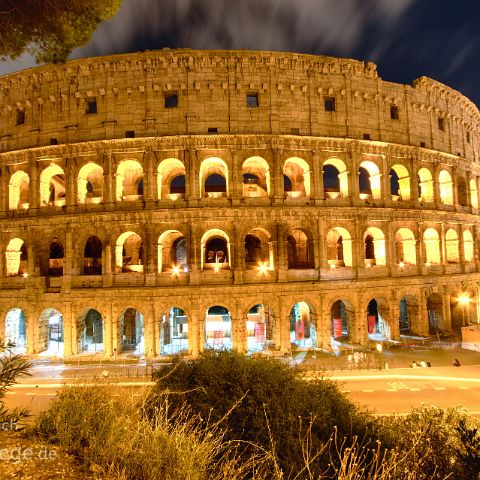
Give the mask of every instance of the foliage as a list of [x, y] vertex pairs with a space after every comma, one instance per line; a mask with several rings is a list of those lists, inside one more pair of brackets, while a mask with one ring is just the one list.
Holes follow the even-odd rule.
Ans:
[[49, 409], [40, 415], [37, 422], [37, 432], [42, 438], [61, 445], [65, 450], [74, 455], [87, 467], [101, 474], [124, 480], [155, 480], [159, 479], [192, 480], [237, 480], [254, 477], [260, 480], [264, 478], [262, 472], [265, 461], [259, 453], [245, 464], [239, 463], [234, 447], [223, 441], [222, 433], [216, 428], [201, 429], [198, 420], [184, 411], [180, 411], [173, 417], [166, 404], [160, 405], [156, 413], [149, 421], [142, 413], [142, 405], [123, 391], [103, 385], [88, 387], [64, 387], [53, 401]]
[[295, 370], [277, 360], [261, 357], [248, 358], [242, 355], [225, 351], [217, 352], [210, 351], [194, 361], [186, 362], [180, 359], [174, 360], [173, 365], [161, 369], [155, 376], [157, 384], [147, 403], [147, 413], [154, 414], [156, 405], [168, 400], [173, 411], [181, 410], [185, 404], [207, 424], [218, 423], [225, 431], [226, 440], [243, 440], [243, 458], [250, 458], [252, 445], [257, 445], [266, 451], [270, 451], [287, 478], [294, 474], [303, 477], [306, 473], [305, 458], [309, 458], [307, 470], [317, 477], [324, 470], [331, 470], [338, 465], [338, 459], [332, 459], [329, 450], [323, 448], [334, 434], [347, 448], [358, 439], [367, 444], [375, 439], [374, 423], [366, 414], [359, 411], [340, 391], [335, 383], [325, 379], [305, 383]]
[[50, 0], [46, 1], [30, 0], [2, 0], [0, 4], [0, 58], [15, 58], [25, 52], [33, 54], [37, 62], [56, 63], [64, 62], [73, 49], [82, 45], [88, 41], [100, 22], [113, 17], [118, 12], [121, 0]]
[[414, 478], [420, 480], [431, 480], [447, 478], [451, 480], [479, 480], [480, 436], [477, 428], [466, 412], [458, 408], [452, 408], [444, 409], [433, 406], [423, 406], [412, 410], [410, 414], [404, 417], [387, 417], [382, 423], [382, 433], [385, 441], [395, 448], [397, 452], [408, 453], [401, 465], [397, 478]]
[[11, 422], [17, 422], [23, 418], [27, 417], [29, 413], [28, 409], [23, 408], [7, 409], [4, 402], [5, 396], [9, 388], [17, 382], [17, 378], [22, 375], [31, 375], [28, 371], [33, 365], [21, 355], [14, 354], [12, 349], [15, 345], [11, 343], [7, 343], [0, 337], [0, 423]]

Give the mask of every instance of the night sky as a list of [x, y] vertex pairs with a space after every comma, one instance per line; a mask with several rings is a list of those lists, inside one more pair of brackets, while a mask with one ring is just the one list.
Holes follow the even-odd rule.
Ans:
[[[101, 25], [88, 45], [73, 52], [72, 58], [158, 49], [165, 47], [175, 48], [182, 47], [205, 49], [248, 49], [290, 51], [346, 57], [375, 62], [383, 79], [407, 84], [424, 74], [457, 89], [480, 106], [480, 0], [123, 0], [120, 12], [114, 19]], [[18, 62], [0, 62], [0, 74], [32, 66], [31, 58], [23, 58]]]

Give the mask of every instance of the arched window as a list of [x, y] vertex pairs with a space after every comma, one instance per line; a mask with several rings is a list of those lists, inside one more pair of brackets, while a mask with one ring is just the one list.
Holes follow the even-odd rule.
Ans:
[[464, 258], [465, 262], [472, 262], [474, 259], [474, 246], [472, 233], [468, 230], [464, 230], [463, 232], [464, 254]]
[[200, 193], [201, 197], [219, 198], [228, 196], [228, 168], [225, 161], [217, 157], [210, 157], [203, 160], [200, 166]]
[[397, 231], [395, 238], [396, 256], [396, 262], [401, 265], [416, 265], [416, 255], [415, 244], [416, 246], [415, 238], [413, 233], [410, 229], [402, 228]]
[[370, 227], [366, 232], [364, 236], [365, 260], [365, 266], [371, 266], [375, 265], [380, 266], [386, 266], [385, 238], [383, 232], [379, 228], [375, 227]]
[[368, 161], [363, 161], [360, 165], [358, 170], [359, 178], [359, 190], [361, 199], [367, 199], [371, 197], [373, 199], [380, 199], [381, 195], [380, 174], [378, 166], [374, 162]]
[[343, 266], [352, 267], [352, 243], [350, 233], [345, 229], [341, 227], [336, 227], [328, 231], [327, 236], [327, 251], [328, 265], [332, 268]]
[[143, 169], [140, 163], [135, 160], [124, 160], [118, 165], [116, 176], [116, 201], [135, 201], [143, 198]]
[[453, 229], [448, 229], [445, 236], [446, 250], [446, 259], [447, 263], [459, 263], [459, 243], [458, 236], [457, 232]]
[[187, 262], [187, 257], [186, 240], [182, 233], [176, 230], [168, 230], [160, 235], [158, 242], [158, 272], [170, 272], [176, 274], [187, 271], [188, 267]]
[[453, 205], [453, 196], [452, 179], [450, 174], [447, 170], [442, 170], [439, 175], [440, 198], [442, 203], [445, 205]]
[[203, 235], [201, 243], [202, 247], [202, 268], [205, 270], [212, 270], [217, 271], [230, 268], [230, 250], [229, 239], [225, 232], [218, 229], [213, 229], [208, 231]]
[[157, 194], [159, 199], [166, 199], [175, 200], [184, 197], [186, 192], [185, 169], [183, 162], [176, 158], [167, 158], [169, 159], [162, 160], [158, 166], [157, 171]]
[[457, 192], [458, 202], [460, 206], [467, 207], [468, 205], [468, 198], [467, 185], [465, 180], [463, 176], [458, 176], [457, 179]]
[[15, 238], [9, 241], [6, 252], [6, 272], [7, 276], [21, 276], [27, 274], [27, 249], [24, 241], [18, 238]]
[[433, 203], [434, 199], [434, 187], [433, 178], [431, 172], [426, 168], [421, 168], [418, 172], [419, 201], [426, 203]]
[[77, 182], [77, 199], [79, 204], [88, 203], [101, 203], [103, 196], [103, 169], [97, 164], [89, 162], [82, 167], [79, 172]]
[[478, 193], [477, 182], [477, 178], [476, 177], [470, 179], [470, 200], [472, 208], [477, 209], [478, 209], [479, 204], [478, 203]]
[[270, 195], [270, 175], [269, 166], [266, 160], [258, 156], [247, 158], [242, 166], [243, 182], [243, 197], [266, 197]]
[[143, 272], [143, 265], [144, 261], [143, 256], [143, 243], [141, 237], [134, 232], [128, 231], [119, 236], [116, 243], [116, 273], [127, 272], [125, 273], [138, 272]]
[[283, 170], [284, 176], [287, 176], [291, 184], [291, 190], [285, 190], [286, 196], [289, 197], [310, 197], [311, 192], [310, 179], [310, 168], [307, 162], [304, 159], [293, 157], [286, 160], [283, 166]]
[[390, 193], [393, 200], [408, 201], [410, 198], [410, 178], [409, 173], [405, 166], [398, 164], [393, 166], [390, 171]]
[[341, 160], [337, 158], [332, 158], [325, 161], [323, 165], [323, 181], [325, 196], [327, 198], [345, 198], [349, 196], [348, 185], [348, 175], [345, 163]]
[[423, 238], [425, 246], [426, 256], [426, 264], [441, 264], [440, 250], [439, 239], [439, 235], [437, 231], [433, 228], [428, 228], [424, 231]]
[[83, 273], [86, 275], [102, 275], [102, 243], [100, 239], [96, 236], [90, 236], [85, 245], [84, 253], [83, 266]]
[[51, 164], [43, 170], [40, 175], [40, 198], [42, 205], [52, 205], [61, 206], [65, 205], [65, 185], [66, 183], [64, 171], [61, 167], [55, 164]]
[[62, 245], [59, 241], [55, 241], [50, 244], [49, 260], [49, 264], [48, 275], [51, 276], [63, 276], [64, 250]]
[[27, 173], [23, 171], [17, 171], [11, 176], [9, 184], [9, 210], [23, 209], [27, 209], [29, 206], [29, 177]]
[[313, 252], [311, 252], [307, 235], [301, 230], [295, 229], [290, 231], [287, 237], [287, 245], [288, 267], [290, 269], [299, 269], [312, 268], [313, 264]]

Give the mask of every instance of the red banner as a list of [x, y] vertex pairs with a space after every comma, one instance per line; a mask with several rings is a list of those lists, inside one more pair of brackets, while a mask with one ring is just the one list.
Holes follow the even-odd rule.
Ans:
[[368, 333], [372, 334], [376, 333], [376, 315], [370, 316], [371, 315], [367, 316], [368, 324]]
[[302, 340], [305, 338], [304, 323], [303, 321], [297, 321], [295, 326], [296, 340]]
[[265, 338], [265, 324], [263, 323], [256, 323], [254, 329], [254, 334], [257, 341], [258, 342], [263, 342]]
[[341, 318], [339, 319], [334, 319], [333, 322], [333, 336], [334, 338], [338, 338], [342, 336], [342, 320]]

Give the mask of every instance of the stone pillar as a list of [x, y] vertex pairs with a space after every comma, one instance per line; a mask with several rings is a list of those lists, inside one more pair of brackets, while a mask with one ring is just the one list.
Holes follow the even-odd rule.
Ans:
[[104, 334], [103, 342], [104, 344], [104, 357], [108, 357], [112, 356], [113, 352], [112, 331], [112, 324], [111, 309], [110, 305], [107, 309], [107, 313], [103, 316]]
[[67, 158], [66, 161], [66, 204], [69, 209], [76, 206], [76, 202], [77, 198], [76, 191], [75, 164], [75, 158]]
[[27, 246], [27, 273], [29, 277], [30, 277], [35, 275], [35, 254], [34, 250], [33, 245], [29, 242]]
[[[453, 204], [455, 211], [460, 211], [461, 209], [458, 199], [458, 190], [457, 173], [457, 169], [454, 167], [452, 167], [452, 173], [451, 171], [452, 181], [452, 192]], [[468, 192], [468, 188], [467, 186], [467, 190]]]
[[434, 188], [434, 207], [435, 209], [439, 209], [442, 205], [442, 203], [440, 193], [439, 175], [441, 167], [440, 165], [435, 165], [434, 170], [433, 176], [434, 176], [433, 180]]
[[155, 188], [156, 186], [154, 170], [154, 161], [155, 157], [153, 152], [151, 148], [148, 148], [145, 154], [145, 165], [146, 169], [144, 177], [145, 180], [144, 185], [145, 188], [144, 193], [144, 200], [147, 206], [151, 206], [154, 204], [156, 195], [155, 194]]
[[102, 264], [102, 268], [103, 272], [101, 272], [105, 275], [111, 275], [112, 273], [112, 255], [111, 248], [110, 239], [105, 240], [104, 253], [104, 261]]
[[38, 164], [34, 159], [30, 163], [30, 168], [29, 175], [30, 179], [29, 190], [29, 209], [32, 213], [39, 208], [39, 204], [40, 190], [39, 179]]
[[325, 199], [324, 189], [323, 174], [322, 161], [321, 156], [317, 153], [313, 151], [311, 155], [312, 168], [313, 170], [311, 175], [313, 175], [313, 188], [312, 197], [315, 201], [315, 204], [319, 205], [323, 204], [323, 200]]
[[72, 315], [72, 307], [70, 302], [64, 302], [63, 315], [64, 343], [64, 356], [70, 356], [78, 353], [77, 346], [77, 334], [75, 321]]
[[231, 154], [232, 161], [231, 166], [231, 171], [228, 177], [228, 195], [232, 200], [232, 205], [239, 205], [241, 200], [243, 196], [243, 180], [242, 171], [241, 158], [238, 152], [234, 151]]
[[279, 350], [283, 353], [289, 353], [291, 350], [290, 327], [290, 318], [289, 316], [290, 312], [285, 311], [284, 312], [282, 308], [283, 313], [280, 317], [279, 321], [280, 335], [279, 334], [280, 339]]
[[9, 207], [8, 202], [9, 204], [9, 180], [6, 165], [2, 165], [1, 170], [0, 193], [0, 210], [2, 213], [8, 211]]
[[399, 324], [400, 314], [399, 301], [394, 298], [391, 305], [389, 310], [390, 320], [389, 324], [390, 328], [391, 338], [394, 340], [400, 340], [400, 328]]
[[446, 332], [450, 332], [452, 329], [451, 306], [451, 295], [448, 289], [448, 286], [444, 286], [444, 292], [442, 302], [443, 314], [444, 328]]
[[189, 202], [192, 206], [196, 206], [198, 202], [201, 197], [200, 178], [200, 165], [198, 159], [197, 151], [193, 149], [188, 150], [189, 164], [189, 178], [185, 179], [189, 182], [189, 197], [188, 195]]
[[429, 320], [428, 316], [427, 299], [424, 291], [422, 288], [420, 299], [420, 306], [419, 304], [420, 312], [420, 321], [418, 335], [429, 336]]
[[285, 196], [284, 188], [283, 175], [283, 166], [281, 160], [282, 152], [278, 149], [273, 149], [273, 156], [272, 154], [273, 162], [273, 184], [274, 186], [273, 191], [274, 203], [283, 204]]
[[111, 307], [110, 306], [111, 316], [111, 324], [112, 340], [113, 354], [118, 354], [122, 352], [122, 343], [119, 337], [119, 327], [120, 329], [119, 323], [118, 312]]
[[456, 229], [458, 237], [459, 245], [459, 260], [462, 272], [466, 272], [465, 250], [464, 240], [463, 233], [463, 229], [460, 224]]
[[239, 353], [245, 353], [247, 350], [245, 346], [247, 342], [246, 319], [242, 314], [242, 312], [237, 310], [234, 318], [231, 314], [232, 328], [232, 344], [233, 350]]
[[155, 312], [152, 304], [150, 310], [150, 315], [146, 315], [145, 320], [145, 330], [144, 334], [145, 350], [145, 355], [149, 358], [155, 357], [155, 328], [154, 324]]
[[190, 354], [194, 356], [198, 356], [203, 349], [201, 342], [200, 335], [200, 327], [201, 323], [199, 319], [199, 313], [193, 309], [188, 320], [189, 333], [188, 334], [188, 349]]
[[356, 308], [354, 314], [355, 318], [352, 326], [348, 326], [351, 328], [350, 336], [353, 343], [362, 345], [366, 345], [368, 342], [367, 315], [366, 311], [362, 308]]
[[317, 231], [320, 239], [318, 247], [319, 263], [319, 268], [323, 269], [327, 269], [328, 267], [327, 234], [325, 230], [325, 223], [323, 219], [319, 217]]
[[[155, 355], [162, 355], [162, 347], [161, 343], [163, 316], [165, 313], [165, 308], [156, 308], [156, 314], [154, 318], [154, 351]], [[190, 320], [189, 322], [189, 329], [190, 327]], [[190, 330], [189, 332], [189, 338], [190, 336]]]
[[103, 203], [111, 206], [115, 200], [113, 185], [114, 178], [112, 154], [106, 152], [103, 157], [104, 161], [104, 176], [103, 187]]
[[37, 340], [36, 337], [36, 333], [38, 333], [38, 328], [37, 330], [36, 326], [38, 324], [38, 320], [31, 311], [24, 313], [27, 315], [26, 322], [26, 350], [28, 355], [32, 355], [36, 353], [36, 344]]

